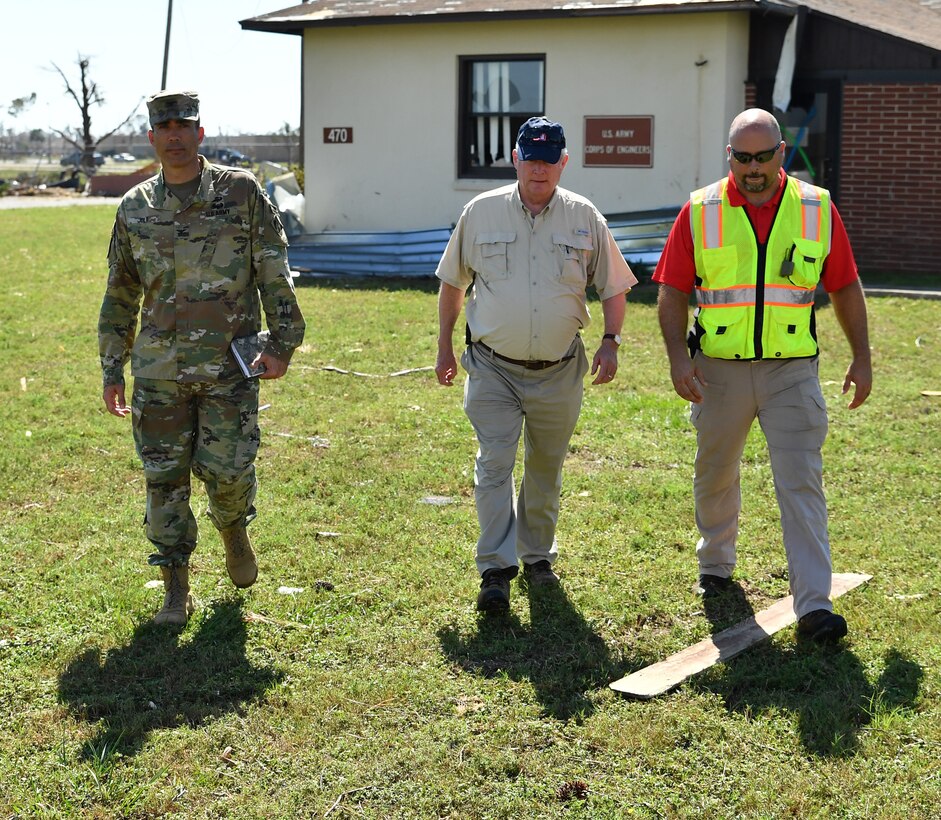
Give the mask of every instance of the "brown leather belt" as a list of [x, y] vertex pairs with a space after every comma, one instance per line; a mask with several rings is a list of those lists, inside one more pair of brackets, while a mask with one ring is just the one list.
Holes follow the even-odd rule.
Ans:
[[504, 356], [498, 353], [483, 342], [478, 341], [473, 343], [495, 357], [512, 364], [520, 366], [532, 370], [542, 370], [574, 358], [574, 356], [567, 356], [561, 359], [552, 361], [540, 360], [519, 360]]

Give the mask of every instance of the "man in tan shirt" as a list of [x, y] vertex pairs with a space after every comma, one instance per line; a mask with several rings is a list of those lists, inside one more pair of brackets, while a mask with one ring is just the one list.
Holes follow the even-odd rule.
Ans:
[[[466, 205], [436, 270], [440, 285], [438, 354], [435, 369], [439, 383], [451, 387], [458, 372], [452, 337], [468, 288], [466, 343], [460, 362], [467, 373], [463, 406], [479, 440], [474, 480], [480, 532], [475, 558], [482, 580], [476, 608], [484, 613], [508, 610], [510, 584], [522, 562], [525, 580], [533, 587], [559, 584], [552, 566], [558, 555], [555, 533], [560, 501], [562, 465], [579, 415], [588, 362], [579, 332], [590, 323], [585, 290], [593, 284], [601, 299], [605, 330], [590, 367], [596, 386], [614, 380], [627, 292], [637, 281], [617, 247], [603, 216], [587, 199], [557, 186], [568, 159], [562, 125], [536, 116], [522, 125], [512, 154], [518, 182], [480, 195]], [[518, 498], [514, 497], [513, 469], [525, 418], [524, 468]]]

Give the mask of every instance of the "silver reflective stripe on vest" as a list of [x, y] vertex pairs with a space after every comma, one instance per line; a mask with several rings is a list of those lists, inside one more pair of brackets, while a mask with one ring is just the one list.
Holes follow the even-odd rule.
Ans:
[[[703, 245], [704, 249], [716, 248], [721, 246], [722, 238], [722, 180], [712, 184], [705, 189], [702, 204], [702, 225]], [[691, 222], [695, 220], [694, 209], [690, 208]], [[696, 226], [691, 224], [692, 236], [696, 236]]]
[[814, 288], [809, 289], [794, 287], [771, 285], [766, 285], [765, 294], [765, 304], [770, 304], [790, 306], [803, 306], [812, 305], [814, 301]]
[[756, 290], [755, 286], [743, 286], [745, 287], [714, 289], [697, 288], [697, 302], [702, 307], [754, 306]]
[[[756, 287], [752, 286], [740, 287], [716, 289], [697, 288], [697, 303], [703, 307], [755, 306]], [[789, 286], [769, 285], [765, 287], [765, 304], [800, 307], [812, 305], [814, 301], [814, 290]]]
[[[819, 192], [815, 187], [799, 179], [797, 179], [801, 198], [801, 217], [803, 238], [821, 242], [820, 232], [821, 212], [822, 203]], [[824, 242], [826, 252], [829, 252], [830, 240], [829, 235]]]

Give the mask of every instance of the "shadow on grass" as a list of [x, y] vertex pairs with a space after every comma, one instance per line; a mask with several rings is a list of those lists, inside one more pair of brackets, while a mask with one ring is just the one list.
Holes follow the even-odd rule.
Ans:
[[622, 674], [601, 637], [592, 630], [561, 587], [525, 588], [527, 592], [530, 606], [530, 624], [523, 624], [515, 614], [482, 616], [478, 619], [476, 632], [465, 634], [456, 626], [443, 627], [438, 634], [445, 655], [470, 673], [490, 678], [504, 674], [514, 680], [525, 680], [530, 682], [546, 716], [562, 720], [581, 719], [593, 713], [594, 706], [588, 695], [591, 691], [602, 688]]
[[[722, 697], [728, 710], [751, 716], [767, 711], [786, 711], [797, 715], [800, 741], [808, 753], [822, 757], [849, 758], [859, 752], [859, 732], [875, 722], [889, 720], [900, 711], [912, 708], [917, 697], [923, 670], [917, 663], [892, 648], [887, 652], [879, 678], [874, 685], [869, 682], [860, 661], [845, 643], [835, 645], [819, 645], [811, 641], [793, 639], [782, 642], [765, 641], [706, 673], [697, 685]], [[702, 602], [715, 632], [755, 615], [741, 588], [737, 584], [725, 594]]]
[[128, 645], [110, 650], [102, 660], [100, 650], [91, 647], [73, 660], [59, 677], [59, 697], [80, 720], [101, 723], [98, 735], [83, 746], [83, 757], [101, 762], [107, 757], [134, 755], [142, 748], [152, 730], [199, 725], [208, 719], [242, 709], [246, 703], [257, 699], [284, 676], [281, 672], [251, 665], [245, 654], [246, 630], [240, 603], [221, 600], [193, 618], [186, 629], [152, 625], [151, 621], [138, 625]]

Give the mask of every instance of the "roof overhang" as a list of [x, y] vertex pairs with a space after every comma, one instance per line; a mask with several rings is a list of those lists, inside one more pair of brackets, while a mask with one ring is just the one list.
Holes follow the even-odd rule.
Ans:
[[448, 23], [522, 19], [546, 19], [676, 13], [688, 13], [766, 10], [792, 16], [797, 13], [799, 6], [794, 0], [612, 0], [575, 0], [571, 2], [554, 2], [543, 0], [504, 0], [498, 5], [491, 0], [341, 0], [337, 2], [315, 1], [240, 21], [242, 29], [301, 35], [305, 29], [410, 23]]
[[941, 0], [785, 0], [569, 0], [387, 0], [312, 0], [281, 10], [240, 21], [242, 29], [300, 35], [307, 29], [412, 23], [441, 23], [649, 15], [714, 12], [755, 12], [791, 17], [802, 12], [831, 17], [855, 26], [941, 51]]

